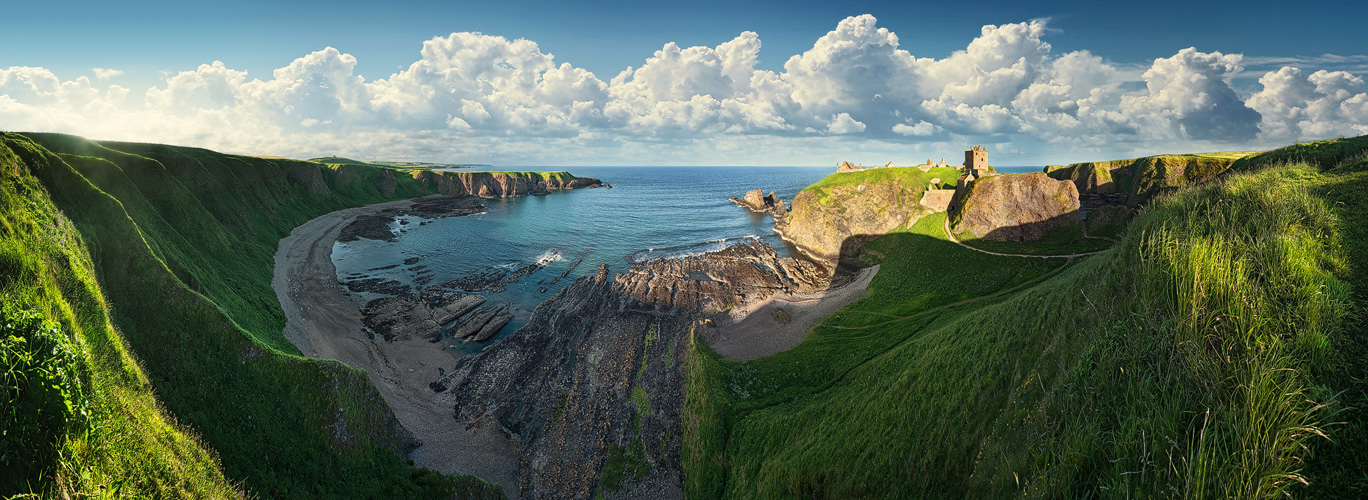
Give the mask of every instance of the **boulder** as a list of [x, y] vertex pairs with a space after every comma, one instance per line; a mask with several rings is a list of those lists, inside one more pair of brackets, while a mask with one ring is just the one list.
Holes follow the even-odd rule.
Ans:
[[975, 238], [999, 241], [1026, 241], [1037, 240], [1058, 228], [1073, 227], [1081, 229], [1078, 190], [1072, 181], [1054, 179], [1042, 172], [1011, 175], [996, 175], [979, 178], [963, 188], [962, 201], [956, 204], [956, 232], [969, 231]]

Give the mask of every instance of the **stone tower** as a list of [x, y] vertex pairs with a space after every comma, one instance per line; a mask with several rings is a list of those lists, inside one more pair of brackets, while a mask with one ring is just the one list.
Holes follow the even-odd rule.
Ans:
[[986, 170], [988, 166], [986, 149], [981, 146], [974, 146], [965, 152], [964, 170], [974, 173], [977, 176], [981, 177], [980, 172]]

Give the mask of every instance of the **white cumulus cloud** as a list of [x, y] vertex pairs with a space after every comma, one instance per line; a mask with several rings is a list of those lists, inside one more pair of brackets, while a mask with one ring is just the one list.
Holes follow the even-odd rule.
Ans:
[[[749, 30], [715, 46], [683, 46], [670, 42], [607, 80], [545, 51], [534, 41], [475, 33], [456, 33], [423, 41], [416, 61], [386, 77], [368, 80], [356, 74], [357, 58], [329, 46], [302, 56], [261, 78], [216, 61], [165, 75], [157, 86], [141, 89], [96, 85], [85, 75], [67, 80], [42, 67], [0, 68], [0, 122], [8, 129], [70, 132], [97, 138], [190, 144], [235, 152], [309, 156], [324, 150], [361, 156], [536, 163], [575, 161], [678, 163], [677, 155], [717, 154], [722, 162], [810, 160], [814, 152], [860, 149], [944, 155], [969, 143], [999, 144], [1002, 153], [1071, 150], [1101, 144], [1113, 150], [1245, 149], [1299, 140], [1368, 133], [1368, 92], [1362, 78], [1346, 71], [1318, 70], [1314, 65], [1358, 64], [1366, 57], [1357, 55], [1279, 60], [1188, 49], [1158, 57], [1147, 65], [1114, 63], [1086, 50], [1056, 53], [1047, 39], [1058, 34], [1043, 20], [984, 26], [964, 48], [940, 59], [916, 56], [916, 40], [904, 41], [869, 15], [847, 17], [776, 71], [759, 69], [761, 38]], [[1250, 59], [1284, 66], [1261, 76], [1259, 90], [1242, 97], [1231, 85]], [[93, 68], [96, 82], [123, 75], [117, 70]]]
[[123, 75], [125, 72], [117, 69], [97, 68], [92, 68], [92, 71], [98, 80], [106, 80]]

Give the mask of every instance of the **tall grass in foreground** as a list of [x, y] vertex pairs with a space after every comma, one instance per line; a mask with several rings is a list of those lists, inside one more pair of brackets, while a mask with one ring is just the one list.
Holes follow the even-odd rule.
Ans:
[[1309, 438], [1320, 434], [1331, 394], [1317, 393], [1308, 376], [1308, 369], [1328, 357], [1329, 337], [1338, 334], [1350, 301], [1349, 288], [1335, 276], [1346, 271], [1334, 215], [1326, 201], [1312, 195], [1304, 182], [1319, 175], [1307, 165], [1277, 167], [1250, 175], [1235, 175], [1216, 185], [1182, 192], [1161, 201], [1133, 225], [1129, 241], [1139, 241], [1138, 280], [1142, 309], [1133, 311], [1147, 330], [1170, 335], [1177, 369], [1188, 372], [1197, 401], [1211, 409], [1202, 412], [1203, 428], [1190, 438], [1184, 482], [1190, 497], [1268, 498], [1308, 481], [1300, 473]]
[[[1338, 278], [1348, 269], [1333, 210], [1307, 186], [1321, 175], [1303, 165], [1269, 168], [1183, 189], [1157, 198], [1132, 224], [1118, 245], [1026, 290], [957, 308], [932, 321], [873, 323], [853, 313], [863, 301], [821, 324], [804, 344], [820, 337], [823, 328], [861, 328], [869, 338], [906, 337], [819, 390], [756, 408], [744, 402], [755, 398], [735, 390], [754, 368], [722, 359], [700, 345], [692, 352], [686, 417], [706, 421], [685, 438], [686, 476], [724, 477], [725, 485], [711, 492], [733, 497], [1109, 497], [1267, 498], [1295, 492], [1308, 481], [1302, 466], [1333, 419], [1335, 398], [1313, 379], [1316, 366], [1330, 358], [1350, 303], [1349, 288]], [[960, 270], [925, 258], [926, 264], [953, 281]], [[824, 359], [812, 356], [791, 370], [821, 370]], [[871, 295], [888, 298], [892, 284], [875, 282]], [[912, 311], [890, 303], [882, 307], [907, 318]], [[704, 432], [710, 424], [728, 429], [718, 438]], [[690, 494], [708, 490], [690, 480]], [[851, 348], [869, 341], [851, 336]]]

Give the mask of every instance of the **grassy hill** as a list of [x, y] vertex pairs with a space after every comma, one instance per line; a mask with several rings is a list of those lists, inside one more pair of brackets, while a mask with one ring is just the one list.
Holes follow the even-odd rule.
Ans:
[[474, 165], [465, 165], [443, 164], [423, 162], [388, 161], [372, 161], [368, 162], [350, 159], [343, 157], [332, 156], [326, 157], [313, 158], [306, 161], [317, 163], [332, 165], [349, 165], [373, 167], [399, 169], [435, 169], [458, 168], [469, 168]]
[[1365, 389], [1362, 306], [1368, 253], [1365, 138], [1289, 148], [1250, 158], [1218, 181], [1183, 187], [1152, 200], [1109, 252], [1077, 259], [1030, 259], [981, 255], [945, 241], [940, 213], [868, 243], [866, 258], [883, 262], [867, 298], [822, 321], [794, 350], [741, 364], [723, 358], [695, 341], [688, 366], [684, 446], [686, 493], [693, 498], [1119, 497], [1264, 498], [1283, 494], [1356, 497], [1368, 491], [1368, 474], [1360, 458], [1368, 449], [1362, 414]]
[[309, 160], [306, 161], [323, 164], [346, 165], [377, 166], [371, 163], [355, 160], [349, 158], [334, 156], [307, 159]]
[[[55, 444], [56, 457], [43, 473], [0, 486], [4, 493], [32, 490], [46, 494], [99, 492], [101, 484], [121, 487], [120, 496], [231, 496], [240, 492], [268, 497], [449, 497], [455, 487], [484, 488], [479, 481], [408, 467], [401, 458], [408, 440], [365, 375], [336, 362], [305, 359], [280, 334], [284, 319], [269, 284], [276, 241], [302, 222], [340, 208], [431, 192], [417, 180], [390, 170], [224, 155], [200, 149], [125, 143], [97, 143], [61, 134], [0, 134], [7, 189], [20, 194], [8, 196], [4, 219], [24, 230], [6, 230], [6, 265], [0, 272], [5, 308], [30, 309], [61, 325], [64, 333], [87, 357], [81, 390], [98, 410], [88, 424], [72, 425]], [[61, 248], [44, 254], [23, 251], [30, 248]]]

